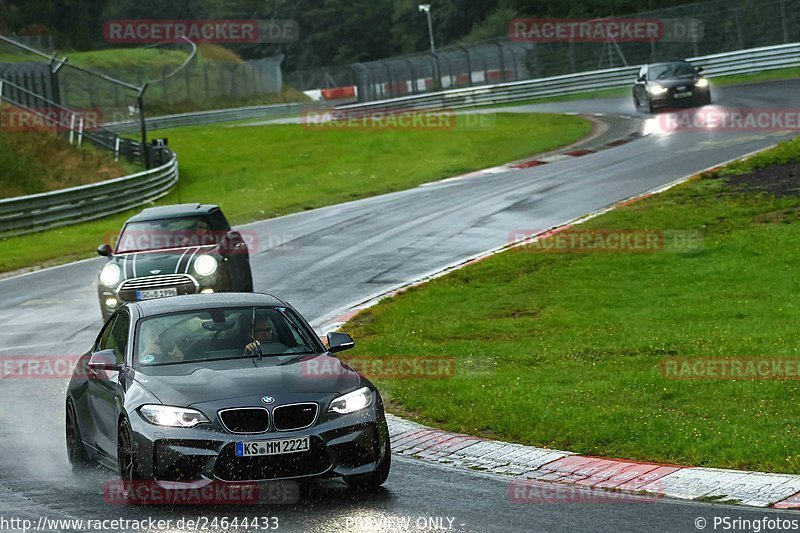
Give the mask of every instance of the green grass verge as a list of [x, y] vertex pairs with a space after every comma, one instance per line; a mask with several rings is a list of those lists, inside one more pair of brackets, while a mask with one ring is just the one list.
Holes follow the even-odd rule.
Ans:
[[[450, 176], [500, 164], [546, 151], [574, 142], [590, 132], [592, 124], [578, 117], [539, 114], [533, 115], [500, 114], [488, 116], [491, 127], [424, 130], [312, 130], [296, 125], [229, 128], [222, 126], [191, 127], [151, 133], [151, 137], [168, 137], [171, 147], [179, 154], [181, 174], [180, 200], [184, 202], [207, 202], [220, 204], [232, 222], [238, 224], [408, 188]], [[31, 265], [88, 257], [109, 232], [117, 231], [130, 212], [98, 221], [0, 241], [0, 271], [8, 271]], [[178, 202], [178, 192], [174, 191], [158, 203], [169, 204]]]
[[698, 251], [641, 254], [609, 253], [547, 253], [530, 249], [503, 253], [386, 300], [358, 316], [347, 327], [358, 343], [354, 358], [392, 356], [455, 357], [457, 373], [446, 379], [377, 379], [394, 411], [448, 430], [588, 454], [680, 464], [799, 473], [800, 381], [713, 381], [665, 379], [659, 368], [664, 357], [798, 357], [800, 343], [797, 265], [800, 260], [800, 197], [777, 197], [734, 187], [726, 181], [771, 164], [800, 160], [800, 139], [726, 169], [722, 175], [709, 175], [589, 221], [579, 229], [634, 230], [639, 229], [701, 232], [703, 245]]

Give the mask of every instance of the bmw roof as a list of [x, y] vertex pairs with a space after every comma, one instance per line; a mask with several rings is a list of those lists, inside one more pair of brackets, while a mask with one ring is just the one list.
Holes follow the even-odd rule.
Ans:
[[207, 215], [220, 208], [216, 205], [208, 204], [176, 204], [172, 205], [155, 207], [145, 209], [140, 213], [129, 219], [128, 222], [137, 222], [171, 218], [177, 218], [194, 216], [199, 215]]
[[201, 294], [178, 296], [141, 301], [127, 305], [137, 307], [142, 317], [168, 313], [217, 308], [246, 307], [253, 306], [288, 306], [287, 303], [272, 295], [261, 293], [214, 293], [212, 294]]

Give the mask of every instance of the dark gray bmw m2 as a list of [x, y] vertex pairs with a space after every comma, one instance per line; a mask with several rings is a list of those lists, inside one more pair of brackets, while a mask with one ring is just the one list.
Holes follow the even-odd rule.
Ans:
[[130, 303], [118, 308], [105, 324], [91, 349], [79, 359], [67, 392], [65, 404], [67, 453], [74, 470], [97, 462], [118, 472], [126, 497], [137, 482], [155, 483], [164, 487], [202, 487], [211, 483], [235, 483], [310, 478], [340, 477], [351, 486], [374, 489], [386, 481], [390, 467], [390, 443], [381, 395], [371, 382], [338, 359], [335, 353], [355, 346], [350, 336], [340, 333], [329, 333], [327, 349], [294, 307], [271, 295], [247, 293], [223, 293], [181, 296]]

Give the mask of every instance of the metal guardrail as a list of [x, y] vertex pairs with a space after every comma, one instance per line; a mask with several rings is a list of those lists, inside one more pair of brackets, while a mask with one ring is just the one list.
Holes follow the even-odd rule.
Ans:
[[[559, 76], [438, 92], [342, 106], [337, 109], [389, 111], [403, 109], [448, 109], [507, 103], [612, 88], [631, 87], [641, 65], [635, 65]], [[800, 67], [800, 42], [791, 44], [763, 47], [698, 57], [687, 59], [694, 64], [704, 67], [704, 74], [710, 77], [739, 74], [745, 74], [790, 67]]]
[[[284, 118], [299, 115], [304, 112], [323, 109], [329, 109], [332, 105], [322, 102], [311, 102], [307, 103], [277, 104], [194, 112], [146, 118], [145, 122], [148, 129], [164, 129], [188, 126], [205, 125], [244, 120], [263, 120]], [[104, 126], [119, 133], [136, 131], [140, 124], [135, 121], [111, 123]]]
[[85, 185], [62, 190], [0, 200], [0, 237], [8, 237], [35, 232], [99, 218], [123, 211], [150, 202], [166, 195], [179, 180], [178, 163], [176, 155], [169, 152], [170, 161], [158, 167], [131, 175], [93, 184]]

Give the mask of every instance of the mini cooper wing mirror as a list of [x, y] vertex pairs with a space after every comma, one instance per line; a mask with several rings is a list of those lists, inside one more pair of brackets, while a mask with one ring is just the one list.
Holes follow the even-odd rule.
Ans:
[[704, 68], [701, 66], [695, 68], [696, 72], [698, 72], [699, 73], [704, 71]]
[[645, 77], [643, 76], [639, 76], [636, 78], [636, 82], [645, 82]]
[[110, 257], [112, 254], [112, 250], [110, 245], [105, 243], [100, 245], [97, 249], [97, 253], [101, 256]]
[[114, 350], [109, 349], [107, 350], [102, 350], [92, 354], [88, 363], [90, 371], [96, 371], [100, 370], [111, 371], [118, 371], [122, 370], [122, 365], [116, 363], [116, 355]]
[[354, 348], [355, 344], [351, 336], [345, 333], [339, 333], [333, 332], [327, 334], [328, 346], [328, 352], [333, 353], [340, 352]]

